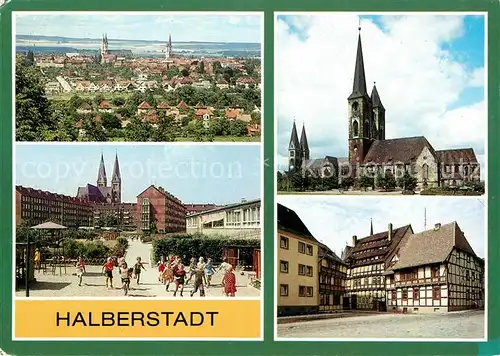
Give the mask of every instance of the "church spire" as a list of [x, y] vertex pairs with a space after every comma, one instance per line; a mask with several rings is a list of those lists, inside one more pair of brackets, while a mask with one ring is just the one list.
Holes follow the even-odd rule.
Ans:
[[374, 234], [373, 229], [373, 223], [371, 218], [370, 221], [370, 236], [372, 236]]
[[298, 137], [295, 121], [294, 119], [293, 124], [292, 131], [290, 140], [289, 145], [289, 150], [300, 150], [300, 143]]
[[303, 154], [303, 155], [308, 156], [304, 158], [306, 159], [309, 159], [309, 148], [306, 134], [305, 125], [306, 124], [303, 124], [300, 141], [300, 146], [302, 150]]
[[120, 171], [118, 157], [116, 153], [115, 159], [112, 176], [112, 182], [115, 183], [121, 182], [121, 176]]
[[106, 187], [107, 183], [107, 180], [105, 168], [103, 156], [103, 153], [101, 153], [101, 159], [98, 173], [97, 184], [100, 187]]
[[363, 55], [362, 50], [361, 37], [360, 33], [361, 27], [358, 27], [359, 32], [356, 58], [355, 69], [353, 84], [353, 90], [351, 94], [348, 99], [355, 99], [361, 97], [367, 96], [366, 78], [365, 75]]
[[371, 95], [372, 106], [375, 108], [380, 107], [381, 109], [385, 109], [383, 105], [382, 104], [381, 100], [376, 87], [376, 83], [374, 81], [374, 84]]

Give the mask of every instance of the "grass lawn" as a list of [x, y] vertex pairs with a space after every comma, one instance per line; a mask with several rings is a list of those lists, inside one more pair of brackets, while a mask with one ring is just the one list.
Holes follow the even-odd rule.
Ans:
[[[261, 138], [259, 137], [250, 137], [244, 136], [240, 137], [232, 136], [218, 136], [214, 138], [214, 142], [261, 142]], [[177, 137], [175, 142], [198, 142], [196, 141], [195, 141], [194, 137]], [[125, 139], [121, 137], [114, 137], [109, 139], [110, 142], [125, 142]]]
[[94, 93], [82, 92], [78, 92], [74, 92], [66, 93], [61, 93], [57, 95], [47, 95], [47, 99], [57, 101], [69, 100], [72, 96], [76, 95], [84, 99], [93, 99], [98, 95], [102, 94], [106, 100], [110, 100], [119, 97], [126, 99], [134, 93], [132, 92], [110, 92], [102, 93], [98, 92]]

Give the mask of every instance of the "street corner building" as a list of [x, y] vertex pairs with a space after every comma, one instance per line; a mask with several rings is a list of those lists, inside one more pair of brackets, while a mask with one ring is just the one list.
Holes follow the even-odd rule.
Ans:
[[340, 259], [325, 245], [316, 240], [297, 214], [283, 205], [278, 204], [278, 227], [277, 236], [279, 243], [277, 258], [279, 265], [277, 282], [278, 286], [278, 316], [319, 313], [340, 310], [356, 310], [409, 313], [416, 312], [443, 312], [484, 308], [484, 281], [485, 261], [476, 255], [456, 221], [444, 225], [436, 224], [433, 229], [415, 233], [410, 225], [395, 227], [389, 222], [387, 231], [373, 233], [373, 225], [370, 226], [370, 234], [364, 238], [352, 237], [352, 246], [346, 246]]
[[279, 244], [277, 253], [279, 266], [277, 282], [278, 286], [278, 316], [305, 314], [343, 310], [343, 297], [345, 293], [347, 266], [336, 254], [325, 245], [315, 239], [308, 229], [294, 211], [278, 203], [278, 222], [277, 239]]
[[299, 141], [296, 124], [294, 120], [288, 147], [288, 173], [300, 172], [304, 176], [309, 174], [319, 178], [325, 178], [336, 176], [358, 178], [362, 176], [374, 177], [378, 174], [391, 174], [400, 178], [404, 172], [410, 172], [417, 180], [417, 185], [419, 189], [447, 186], [461, 186], [467, 182], [480, 182], [480, 165], [472, 148], [466, 148], [439, 150], [434, 149], [430, 142], [423, 136], [395, 138], [386, 138], [386, 110], [382, 103], [381, 97], [374, 83], [370, 96], [367, 91], [361, 37], [359, 33], [352, 92], [347, 98], [348, 110], [348, 157], [342, 157], [326, 156], [322, 158], [311, 159], [309, 145], [304, 124]]

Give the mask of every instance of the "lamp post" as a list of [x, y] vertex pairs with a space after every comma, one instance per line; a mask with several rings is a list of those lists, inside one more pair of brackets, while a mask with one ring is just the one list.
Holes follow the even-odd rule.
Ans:
[[26, 255], [25, 260], [25, 285], [26, 297], [29, 297], [29, 284], [30, 264], [30, 231], [27, 235]]

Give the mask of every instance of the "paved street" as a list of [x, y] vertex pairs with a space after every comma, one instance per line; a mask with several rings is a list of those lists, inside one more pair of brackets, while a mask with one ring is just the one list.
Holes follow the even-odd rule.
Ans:
[[293, 338], [484, 338], [484, 311], [467, 311], [465, 312], [454, 312], [443, 314], [387, 314], [339, 318], [284, 324], [278, 324], [278, 337]]
[[278, 195], [367, 195], [374, 196], [372, 195], [380, 196], [384, 196], [391, 195], [389, 196], [398, 195], [403, 195], [401, 191], [382, 192], [378, 191], [342, 191], [342, 192], [336, 189], [335, 190], [323, 191], [307, 191], [309, 192], [278, 191]]
[[[35, 276], [37, 281], [30, 290], [30, 296], [37, 297], [119, 297], [124, 295], [117, 269], [114, 270], [114, 289], [106, 289], [105, 279], [102, 273], [102, 266], [87, 266], [82, 286], [79, 286], [74, 267], [67, 267], [67, 275], [55, 275], [36, 272]], [[130, 297], [172, 297], [175, 285], [171, 283], [170, 292], [165, 292], [165, 286], [158, 281], [158, 275], [156, 266], [150, 267], [151, 244], [146, 244], [136, 241], [129, 241], [129, 247], [126, 257], [127, 265], [132, 266], [135, 262], [137, 257], [141, 257], [146, 269], [141, 275], [141, 282], [138, 286], [135, 280], [131, 281]], [[248, 286], [248, 279], [247, 275], [236, 274], [237, 282], [237, 290], [236, 297], [260, 297], [260, 290]], [[206, 297], [223, 297], [223, 290], [220, 284], [224, 273], [220, 272], [211, 278], [214, 286], [206, 289]], [[192, 282], [186, 286], [183, 296], [190, 298], [189, 293], [192, 289]], [[16, 296], [25, 296], [25, 290], [16, 291]]]

